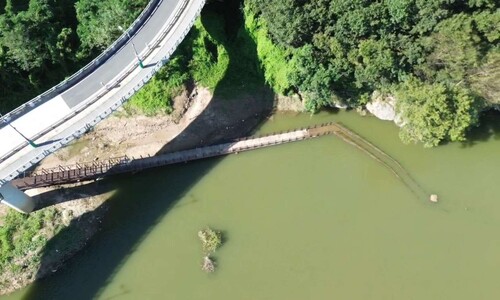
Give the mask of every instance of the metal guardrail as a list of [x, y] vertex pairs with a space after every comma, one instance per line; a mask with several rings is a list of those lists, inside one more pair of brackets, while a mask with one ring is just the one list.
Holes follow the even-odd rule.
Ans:
[[[31, 137], [31, 140], [35, 140], [58, 127], [58, 126], [72, 118], [100, 99], [110, 91], [111, 87], [118, 85], [119, 83], [137, 68], [138, 64], [137, 62], [133, 62], [126, 67], [124, 71], [114, 78], [105, 88], [101, 89], [98, 93], [93, 95], [90, 100], [86, 101], [75, 110], [57, 122], [47, 127], [34, 136]], [[180, 15], [187, 4], [188, 0], [184, 0], [178, 9], [172, 21], [165, 27], [167, 28], [154, 42], [153, 46], [149, 48], [143, 57], [149, 55], [168, 33]], [[28, 142], [24, 141], [7, 153], [0, 157], [0, 163], [1, 163], [26, 146]], [[144, 85], [137, 85], [138, 88], [133, 90], [132, 95]], [[148, 82], [152, 78], [151, 74], [146, 76]], [[155, 66], [153, 75], [160, 69]], [[180, 42], [181, 41], [177, 41], [174, 47], [174, 51]], [[173, 50], [169, 52], [168, 57], [173, 53]], [[130, 91], [126, 94], [129, 95]], [[129, 99], [132, 96], [128, 96]]]
[[[58, 141], [47, 150], [40, 152], [32, 159], [17, 170], [4, 178], [0, 179], [0, 186], [9, 181], [15, 178], [41, 160], [81, 136], [101, 121], [109, 116], [127, 101], [154, 76], [159, 69], [166, 63], [177, 47], [189, 32], [197, 17], [200, 13], [206, 1], [202, 0], [197, 11], [187, 27], [173, 46], [167, 53], [152, 69], [150, 73], [124, 96], [114, 103], [102, 113], [92, 120], [70, 135]], [[35, 140], [71, 118], [94, 103], [110, 90], [104, 89], [104, 91], [96, 96], [92, 101], [88, 101], [85, 105], [81, 107], [56, 124], [49, 127], [31, 139]], [[166, 36], [186, 7], [189, 0], [183, 0], [182, 9], [178, 10], [172, 22], [166, 27], [167, 29], [159, 36], [154, 45], [147, 51], [145, 56], [148, 56], [154, 49]], [[119, 83], [137, 67], [137, 63], [133, 63], [131, 67], [125, 72], [115, 81], [114, 85]], [[26, 146], [28, 142], [24, 142], [0, 159], [0, 162], [4, 161], [13, 154]]]
[[145, 23], [151, 16], [161, 3], [164, 0], [151, 0], [138, 17], [127, 29], [124, 33], [99, 55], [86, 65], [79, 70], [50, 89], [32, 99], [13, 110], [3, 115], [0, 119], [0, 128], [4, 126], [6, 122], [11, 122], [20, 116], [51, 99], [56, 95], [67, 90], [86, 76], [94, 71], [128, 42], [129, 36], [133, 36]]

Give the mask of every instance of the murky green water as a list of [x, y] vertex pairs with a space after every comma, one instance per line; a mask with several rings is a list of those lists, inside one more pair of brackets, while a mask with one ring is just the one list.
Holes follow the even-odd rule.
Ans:
[[[88, 247], [59, 273], [5, 299], [242, 299], [498, 299], [500, 295], [500, 139], [500, 132], [469, 147], [453, 144], [430, 150], [401, 144], [397, 136], [397, 129], [391, 124], [351, 113], [329, 114], [324, 113], [311, 118], [307, 115], [276, 117], [262, 127], [263, 133], [334, 120], [341, 121], [400, 161], [426, 190], [441, 196], [438, 205], [415, 197], [391, 172], [363, 153], [333, 136], [240, 154], [224, 158], [185, 164], [117, 180], [118, 191], [112, 200], [113, 206], [101, 232]], [[228, 240], [217, 253], [218, 270], [208, 275], [200, 271], [202, 253], [196, 232], [207, 225], [223, 230]]]

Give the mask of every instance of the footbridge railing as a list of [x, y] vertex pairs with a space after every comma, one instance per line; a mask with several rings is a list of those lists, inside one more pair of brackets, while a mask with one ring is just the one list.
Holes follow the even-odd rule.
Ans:
[[149, 157], [130, 158], [126, 156], [108, 159], [57, 167], [48, 169], [42, 169], [30, 173], [26, 172], [21, 174], [20, 178], [13, 180], [12, 184], [21, 190], [39, 187], [49, 186], [95, 179], [106, 176], [139, 171], [152, 168], [207, 158], [214, 157], [247, 151], [304, 140], [315, 138], [325, 135], [334, 134], [338, 130], [335, 123], [325, 123], [308, 127], [257, 136], [252, 136], [239, 139], [231, 142], [208, 146], [187, 150], [169, 153]]

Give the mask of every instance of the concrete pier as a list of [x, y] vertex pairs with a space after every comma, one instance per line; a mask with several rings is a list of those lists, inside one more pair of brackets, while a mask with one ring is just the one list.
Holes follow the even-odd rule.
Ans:
[[0, 187], [0, 198], [1, 202], [18, 211], [22, 213], [30, 213], [34, 210], [35, 204], [34, 200], [23, 192], [13, 186], [11, 182], [8, 182]]

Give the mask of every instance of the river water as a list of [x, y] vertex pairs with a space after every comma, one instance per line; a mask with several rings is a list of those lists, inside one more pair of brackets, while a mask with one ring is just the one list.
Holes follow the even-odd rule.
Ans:
[[[84, 250], [52, 276], [4, 299], [232, 299], [498, 299], [500, 295], [500, 233], [500, 132], [489, 134], [484, 127], [469, 145], [451, 144], [425, 150], [421, 145], [404, 145], [398, 139], [396, 127], [390, 123], [352, 113], [341, 112], [291, 116], [277, 115], [263, 125], [259, 132], [265, 133], [329, 121], [340, 121], [399, 161], [425, 190], [439, 195], [439, 204], [417, 197], [390, 171], [364, 153], [334, 136], [268, 148], [226, 157], [178, 165], [116, 180], [116, 192], [112, 199], [109, 215], [103, 223], [103, 229]], [[224, 232], [225, 243], [216, 253], [217, 271], [211, 275], [201, 272], [202, 250], [196, 232], [207, 225]]]

